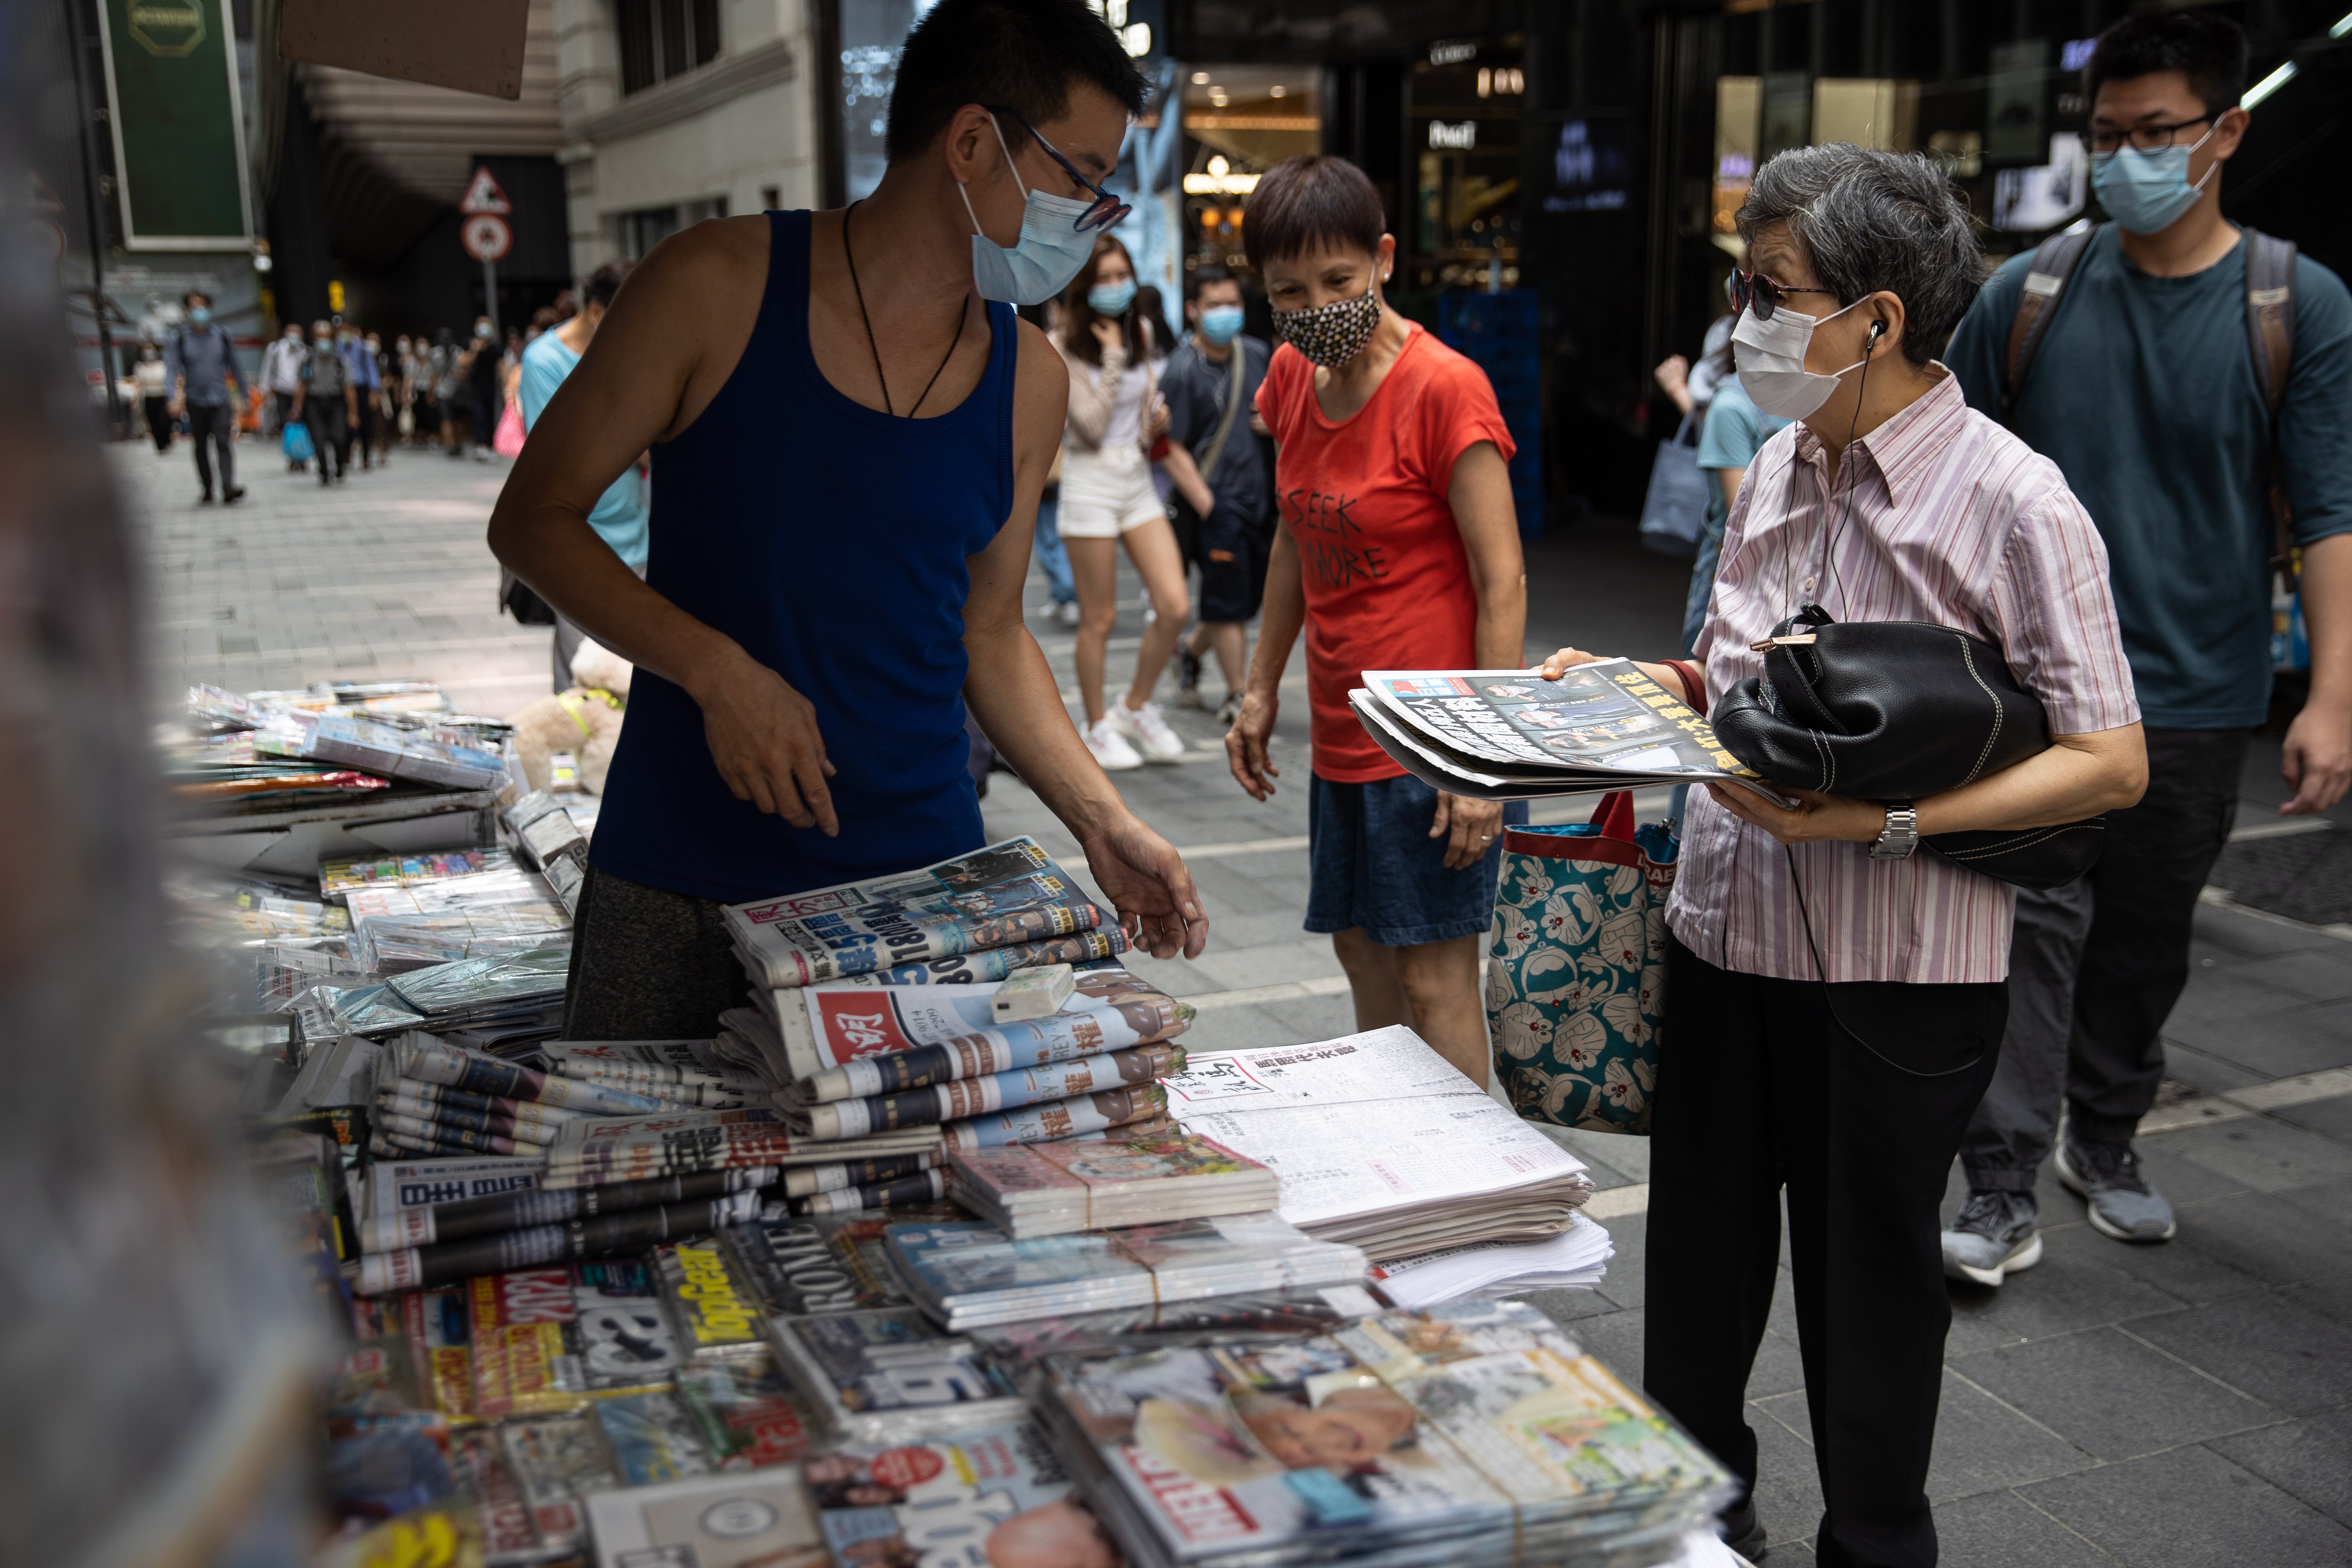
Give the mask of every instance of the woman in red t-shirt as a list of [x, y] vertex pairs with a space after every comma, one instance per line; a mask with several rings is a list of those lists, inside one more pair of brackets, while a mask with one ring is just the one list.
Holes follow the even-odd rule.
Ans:
[[1488, 1049], [1475, 948], [1489, 926], [1505, 807], [1442, 795], [1402, 772], [1367, 735], [1347, 702], [1365, 669], [1520, 668], [1524, 664], [1524, 569], [1507, 466], [1514, 448], [1483, 371], [1386, 306], [1381, 293], [1395, 255], [1376, 191], [1363, 172], [1339, 157], [1290, 158], [1263, 177], [1251, 197], [1244, 239], [1282, 336], [1256, 402], [1277, 444], [1276, 492], [1281, 520], [1267, 573], [1260, 639], [1227, 748], [1234, 777], [1263, 801], [1279, 772], [1266, 758], [1282, 674], [1302, 626], [1307, 634], [1312, 743], [1308, 931], [1328, 933], [1349, 980], [1360, 1029], [1407, 1023], [1479, 1085], [1487, 1083]]

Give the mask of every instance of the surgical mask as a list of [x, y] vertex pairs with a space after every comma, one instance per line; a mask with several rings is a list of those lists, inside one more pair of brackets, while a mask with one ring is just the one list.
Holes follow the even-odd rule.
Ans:
[[1273, 312], [1274, 330], [1313, 364], [1335, 369], [1353, 360], [1367, 346], [1381, 322], [1381, 304], [1377, 289], [1369, 285], [1362, 295], [1300, 310]]
[[330, 349], [333, 346], [333, 341], [331, 336], [328, 334], [318, 334], [314, 340], [317, 348], [322, 351]]
[[1087, 300], [1088, 306], [1100, 316], [1114, 317], [1123, 315], [1132, 302], [1138, 290], [1136, 283], [1131, 279], [1124, 282], [1108, 285], [1097, 285], [1088, 290]]
[[1226, 345], [1240, 332], [1244, 324], [1244, 313], [1241, 306], [1220, 306], [1202, 309], [1199, 314], [1199, 333], [1209, 343], [1218, 346]]
[[1016, 183], [1024, 194], [1024, 210], [1019, 239], [1012, 249], [998, 246], [982, 231], [966, 188], [958, 185], [976, 231], [971, 241], [975, 283], [982, 299], [1021, 305], [1039, 305], [1066, 289], [1094, 252], [1096, 234], [1077, 231], [1075, 225], [1092, 206], [1091, 201], [1058, 196], [1021, 185], [1010, 150], [992, 115], [991, 120]]
[[478, 324], [474, 333], [480, 340], [489, 340], [493, 335], [492, 328], [487, 323]]
[[1744, 391], [1762, 412], [1781, 418], [1800, 421], [1817, 410], [1837, 388], [1841, 376], [1866, 362], [1861, 360], [1835, 373], [1812, 373], [1804, 368], [1811, 340], [1818, 325], [1853, 310], [1859, 300], [1818, 320], [1784, 303], [1769, 321], [1758, 321], [1751, 309], [1740, 315], [1732, 333], [1738, 378]]
[[2191, 153], [2215, 133], [2211, 131], [2190, 146], [2172, 145], [2147, 153], [2126, 145], [2111, 155], [2093, 160], [2092, 186], [2102, 206], [2128, 232], [2149, 235], [2171, 226], [2198, 200], [2204, 184], [2220, 164], [2218, 160], [2208, 168], [2205, 177], [2192, 184], [2187, 177]]
[[410, 353], [412, 347], [410, 340], [396, 340], [396, 352], [404, 355]]
[[190, 307], [187, 312], [188, 321], [194, 326], [202, 327], [209, 324], [212, 319], [212, 313], [208, 307], [202, 306]]

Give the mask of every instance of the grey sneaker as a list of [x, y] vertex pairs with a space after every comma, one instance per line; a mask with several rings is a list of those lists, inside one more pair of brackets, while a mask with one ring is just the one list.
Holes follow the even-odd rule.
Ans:
[[2056, 1151], [2055, 1168], [2063, 1185], [2086, 1202], [2090, 1224], [2103, 1234], [2118, 1240], [2152, 1244], [2169, 1240], [2177, 1231], [2177, 1221], [2170, 1203], [2150, 1187], [2139, 1173], [2137, 1154], [2129, 1143], [2078, 1143], [2066, 1139]]
[[2000, 1287], [2007, 1274], [2032, 1268], [2041, 1260], [2043, 1249], [2037, 1227], [2038, 1207], [2031, 1193], [1978, 1190], [1970, 1193], [1952, 1227], [1941, 1232], [1941, 1248], [1946, 1276], [1989, 1287]]

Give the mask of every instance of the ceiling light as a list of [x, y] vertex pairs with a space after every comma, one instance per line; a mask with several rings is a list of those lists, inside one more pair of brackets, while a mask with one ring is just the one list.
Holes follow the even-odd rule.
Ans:
[[1276, 84], [1270, 88], [1270, 96], [1277, 100], [1286, 95], [1286, 86]]
[[1210, 74], [1205, 71], [1194, 71], [1191, 76], [1191, 80], [1193, 85], [1200, 86], [1206, 86], [1211, 80]]
[[1213, 175], [1222, 177], [1229, 172], [1231, 166], [1229, 162], [1223, 154], [1212, 155], [1206, 165], [1207, 172]]

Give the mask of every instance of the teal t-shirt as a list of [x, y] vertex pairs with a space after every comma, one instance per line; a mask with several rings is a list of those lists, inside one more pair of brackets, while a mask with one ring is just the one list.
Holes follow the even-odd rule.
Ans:
[[[643, 572], [648, 555], [648, 517], [640, 477], [633, 466], [614, 481], [587, 519], [593, 528], [633, 570]], [[579, 357], [562, 342], [554, 331], [547, 331], [528, 344], [523, 353], [519, 397], [526, 432], [532, 427], [558, 387], [579, 363]]]
[[1726, 526], [1728, 508], [1713, 470], [1743, 469], [1749, 467], [1766, 441], [1790, 422], [1761, 412], [1747, 395], [1734, 374], [1719, 382], [1704, 420], [1696, 462], [1707, 477], [1706, 531], [1719, 545]]
[[[2011, 428], [2057, 465], [2105, 538], [2124, 644], [2146, 723], [2155, 728], [2217, 729], [2257, 726], [2266, 719], [2272, 674], [2268, 413], [2247, 337], [2243, 244], [2207, 270], [2184, 278], [2150, 277], [2127, 264], [2112, 224], [2095, 233], [2067, 285], [2025, 377]], [[2291, 376], [2278, 423], [2278, 471], [2299, 544], [2352, 531], [2352, 296], [2332, 270], [2298, 258]], [[1970, 405], [1998, 420], [2002, 413], [2008, 339], [2032, 254], [2012, 258], [1984, 288], [1957, 331], [1946, 356]]]

